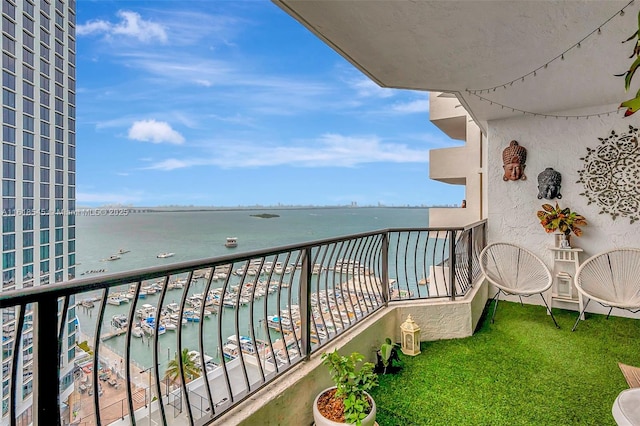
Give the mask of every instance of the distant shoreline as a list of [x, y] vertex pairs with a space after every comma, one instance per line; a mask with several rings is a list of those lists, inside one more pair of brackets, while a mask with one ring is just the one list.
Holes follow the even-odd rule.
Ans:
[[[355, 210], [360, 209], [427, 209], [435, 206], [355, 206], [275, 206], [253, 207], [254, 206], [243, 207], [155, 207], [117, 206], [118, 209], [128, 210], [132, 212], [147, 213], [182, 212], [198, 212], [221, 211], [238, 211], [293, 210], [305, 210], [312, 209], [316, 210], [323, 209], [351, 209]], [[76, 210], [91, 209], [95, 209], [95, 207], [77, 207]], [[446, 206], [437, 206], [441, 208]]]

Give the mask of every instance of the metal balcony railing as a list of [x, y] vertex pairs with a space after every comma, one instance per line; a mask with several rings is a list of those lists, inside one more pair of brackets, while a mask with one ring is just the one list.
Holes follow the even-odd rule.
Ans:
[[0, 294], [3, 325], [3, 390], [5, 396], [4, 419], [16, 425], [24, 394], [33, 391], [33, 424], [51, 424], [102, 425], [117, 422], [132, 424], [208, 424], [368, 316], [394, 301], [442, 298], [453, 300], [467, 293], [480, 275], [477, 258], [485, 243], [485, 221], [464, 228], [448, 229], [389, 229], [269, 249], [40, 286]]

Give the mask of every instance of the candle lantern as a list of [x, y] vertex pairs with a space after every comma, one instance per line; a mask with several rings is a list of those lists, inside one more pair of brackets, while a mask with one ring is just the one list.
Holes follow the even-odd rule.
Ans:
[[407, 319], [401, 326], [402, 339], [401, 340], [401, 349], [403, 354], [413, 356], [417, 355], [421, 352], [420, 349], [420, 327], [415, 323], [410, 315], [408, 315]]

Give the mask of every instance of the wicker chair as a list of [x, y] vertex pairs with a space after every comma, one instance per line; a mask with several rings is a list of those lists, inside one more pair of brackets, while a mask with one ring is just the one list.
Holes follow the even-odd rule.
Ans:
[[498, 305], [500, 294], [509, 295], [518, 295], [522, 304], [522, 297], [526, 297], [539, 294], [556, 327], [559, 327], [543, 295], [545, 291], [549, 290], [552, 284], [552, 276], [550, 271], [540, 258], [531, 252], [514, 244], [498, 242], [489, 245], [480, 253], [480, 268], [486, 279], [498, 289], [492, 300], [496, 300], [491, 320], [493, 322]]
[[590, 301], [594, 300], [604, 306], [610, 308], [607, 317], [611, 314], [613, 308], [625, 309], [634, 313], [640, 311], [640, 249], [634, 248], [622, 248], [608, 251], [594, 255], [585, 261], [578, 269], [575, 282], [580, 298], [588, 298], [572, 330], [575, 330]]

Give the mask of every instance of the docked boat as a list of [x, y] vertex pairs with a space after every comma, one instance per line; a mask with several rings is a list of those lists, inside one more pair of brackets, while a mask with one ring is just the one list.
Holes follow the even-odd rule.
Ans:
[[143, 304], [142, 307], [136, 310], [136, 317], [143, 319], [145, 318], [154, 317], [156, 316], [156, 307], [150, 304]]
[[[240, 335], [238, 340], [236, 335], [232, 335], [227, 338], [227, 341], [225, 345], [223, 345], [223, 353], [225, 353], [225, 347], [229, 348], [229, 349], [233, 348], [236, 352], [236, 357], [238, 346], [241, 352], [251, 355], [256, 353], [257, 349], [253, 341], [250, 337]], [[230, 354], [234, 354], [231, 351]]]
[[128, 319], [127, 315], [123, 314], [117, 314], [119, 315], [114, 315], [112, 318], [111, 325], [116, 328], [121, 329], [126, 328], [128, 325]]
[[[153, 317], [149, 317], [145, 319], [144, 318], [141, 322], [141, 326], [143, 330], [146, 334], [153, 335], [155, 334], [155, 318]], [[161, 321], [158, 325], [158, 335], [162, 335], [166, 332], [166, 328]]]
[[269, 315], [267, 318], [267, 326], [272, 329], [279, 332], [280, 330], [291, 331], [293, 330], [290, 319], [277, 316], [278, 315]]
[[171, 252], [164, 252], [157, 255], [157, 258], [167, 258], [171, 257], [175, 255], [175, 253]]
[[126, 303], [130, 300], [125, 297], [117, 295], [118, 296], [112, 296], [108, 297], [107, 302], [107, 303], [111, 305], [118, 306], [122, 303]]
[[201, 362], [204, 357], [205, 367], [208, 372], [212, 371], [219, 366], [213, 361], [213, 357], [205, 354], [202, 358], [200, 353], [196, 351], [190, 351], [188, 354], [193, 361], [195, 366], [201, 370], [202, 370]]
[[225, 247], [229, 248], [233, 248], [237, 247], [238, 243], [237, 241], [237, 237], [228, 237], [226, 238]]
[[132, 328], [131, 333], [134, 337], [140, 338], [144, 335], [144, 331], [143, 330], [140, 326], [135, 326], [137, 327]]
[[183, 318], [187, 320], [189, 322], [200, 322], [200, 315], [197, 313], [191, 310], [185, 310], [183, 314]]
[[81, 304], [82, 307], [87, 308], [93, 308], [94, 306], [94, 302], [91, 300], [82, 300], [80, 304]]

